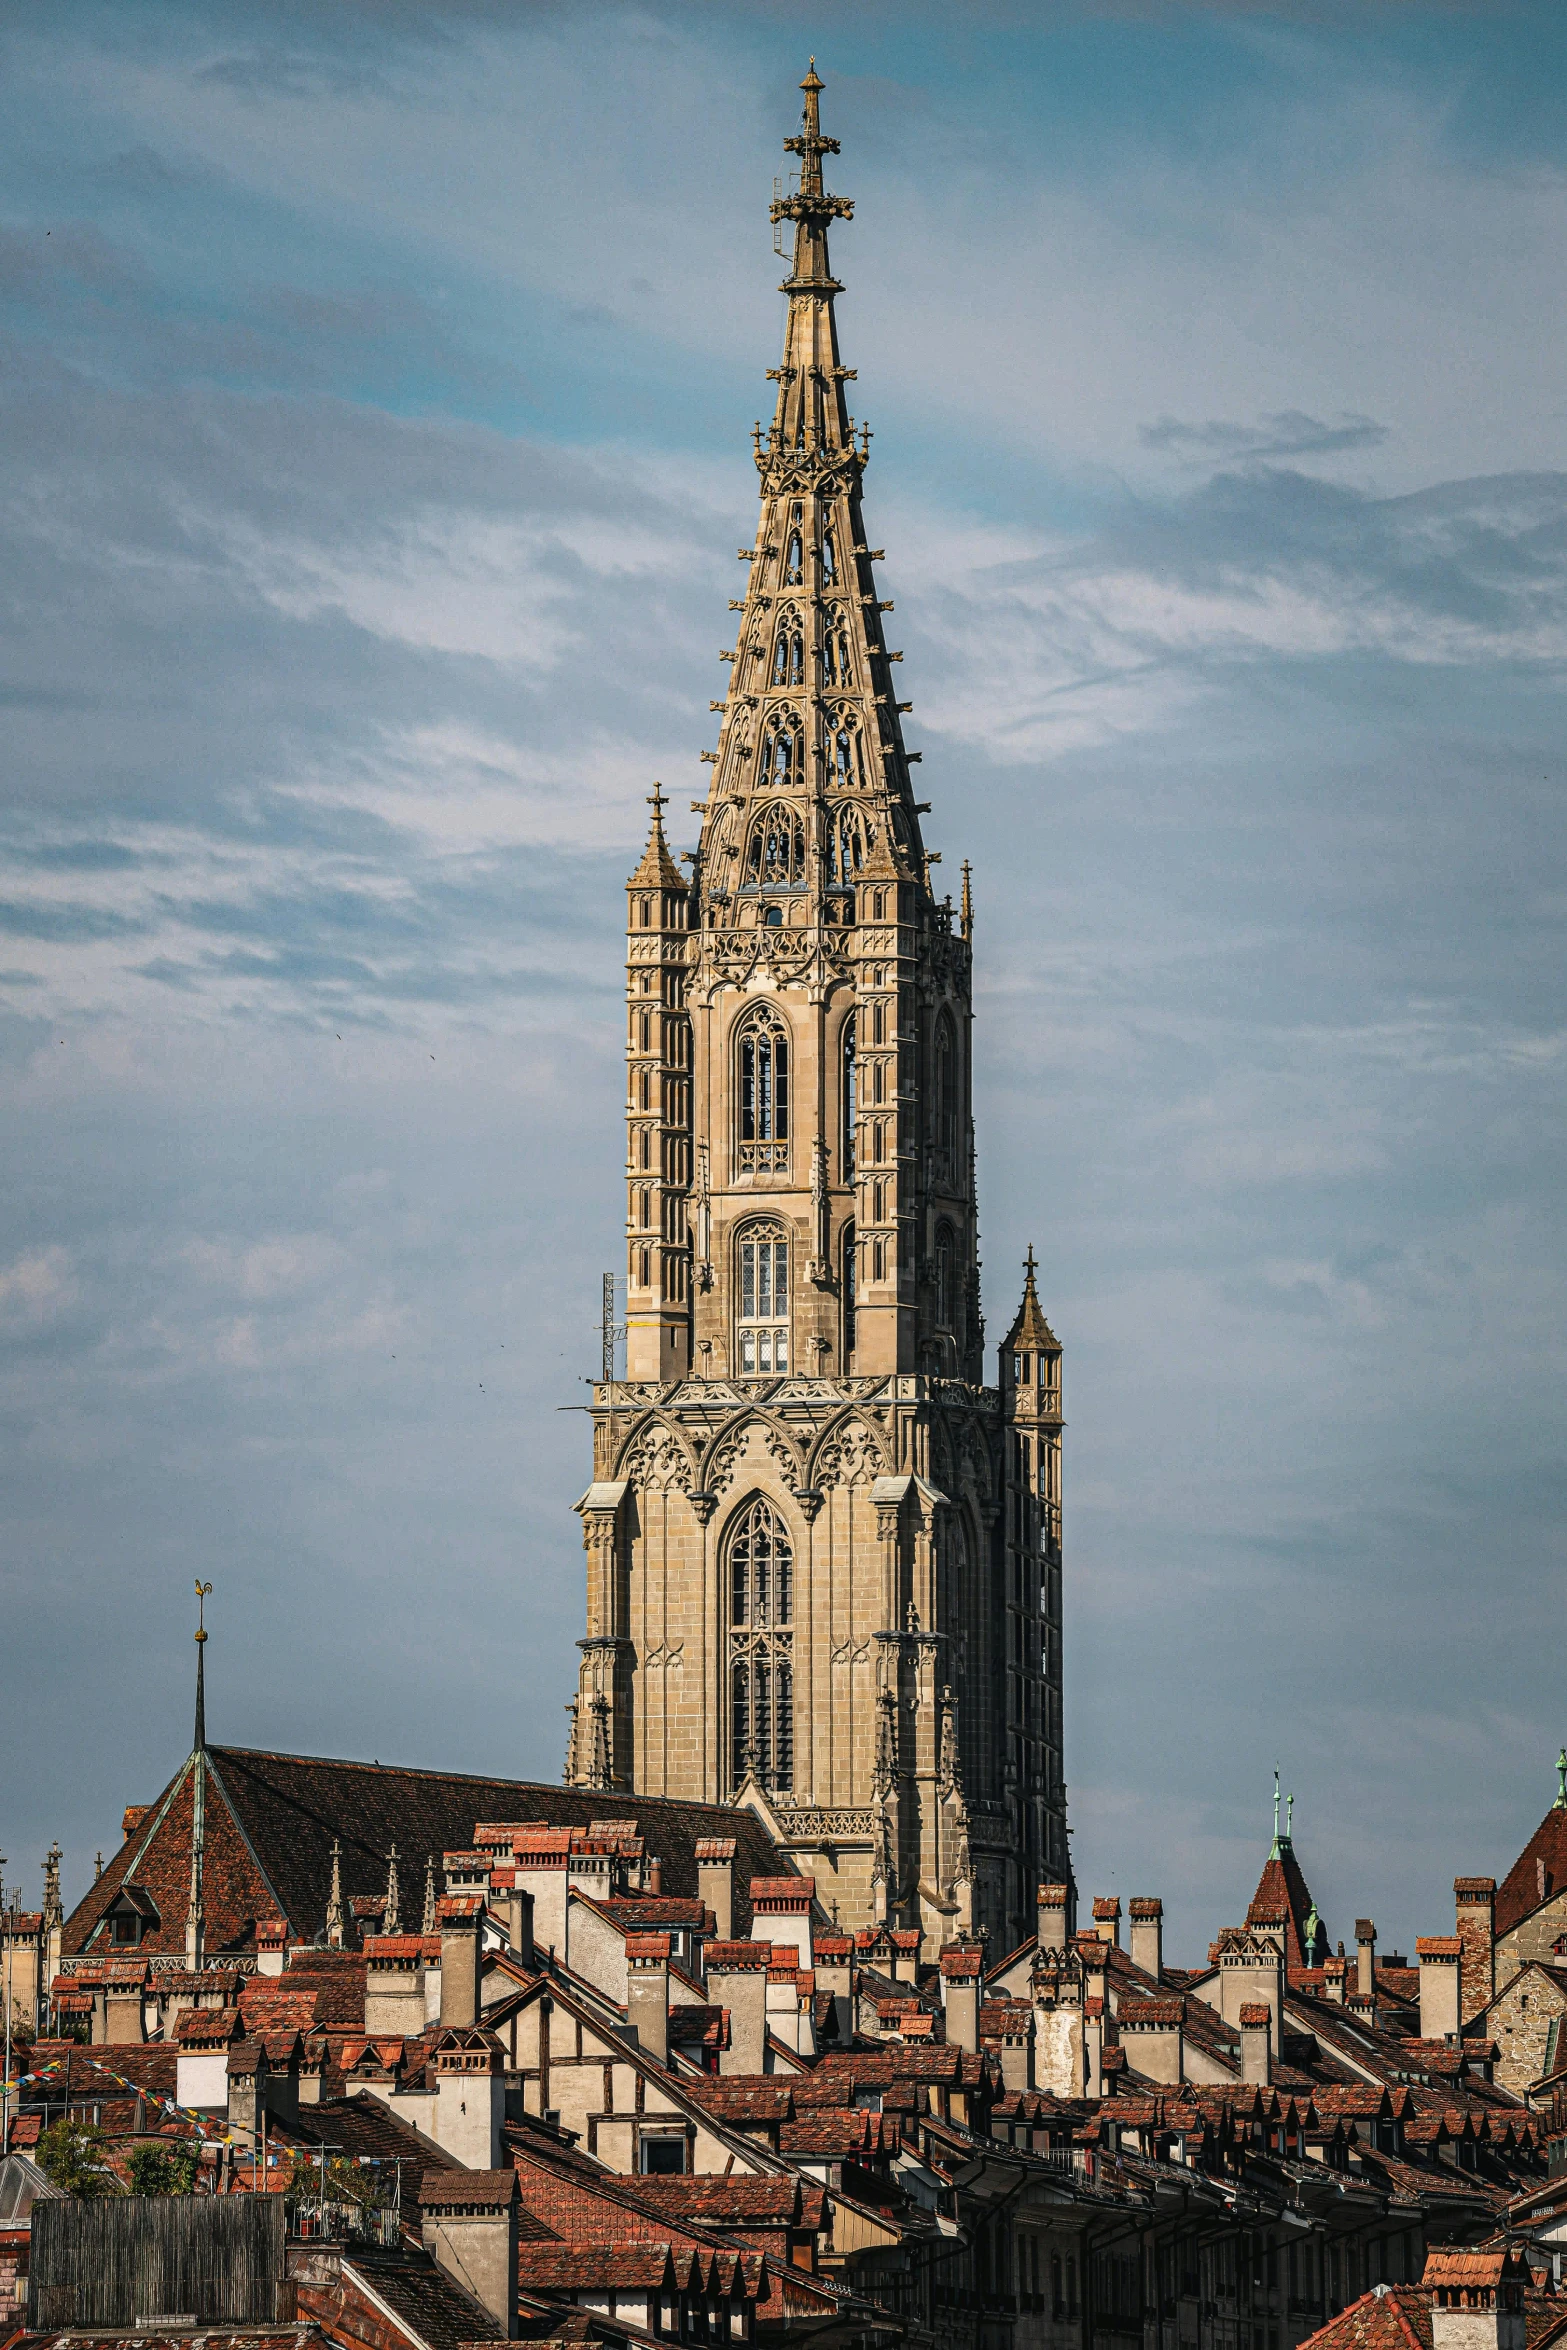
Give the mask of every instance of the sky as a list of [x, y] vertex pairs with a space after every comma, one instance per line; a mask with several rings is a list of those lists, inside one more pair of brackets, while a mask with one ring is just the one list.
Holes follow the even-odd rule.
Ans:
[[1241, 1917], [1268, 1848], [1274, 1766], [1296, 1798], [1296, 1845], [1332, 1938], [1374, 1914], [1385, 1948], [1451, 1928], [1453, 1875], [1505, 1872], [1554, 1794], [1561, 1699], [1567, 630], [1567, 17], [1551, 6], [822, 5], [49, 0], [0, 12], [0, 1846], [26, 1901], [58, 1836], [71, 1898], [189, 1748], [195, 1578], [209, 1579], [208, 1730], [220, 1742], [558, 1779], [584, 1602], [580, 1526], [601, 1272], [620, 1263], [620, 895], [661, 778], [688, 846], [756, 486], [749, 446], [783, 328], [767, 206], [813, 50], [852, 220], [833, 235], [843, 353], [874, 435], [866, 495], [945, 872], [974, 863], [979, 1171], [989, 1330], [1006, 1329], [1030, 1242], [1066, 1360], [1067, 1779], [1081, 1892], [1162, 1895], [1177, 1960]]

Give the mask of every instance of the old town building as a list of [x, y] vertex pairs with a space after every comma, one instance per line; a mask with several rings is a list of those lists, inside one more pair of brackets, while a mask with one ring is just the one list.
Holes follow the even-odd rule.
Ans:
[[1041, 1875], [1071, 1884], [1061, 1746], [1061, 1357], [1028, 1268], [1022, 1302], [988, 1385], [980, 1302], [971, 1041], [975, 921], [966, 866], [959, 905], [938, 894], [901, 725], [900, 653], [888, 650], [861, 497], [869, 437], [849, 416], [827, 227], [853, 207], [824, 188], [818, 77], [807, 74], [796, 189], [773, 207], [794, 238], [774, 420], [755, 440], [761, 502], [733, 633], [718, 741], [689, 874], [669, 852], [658, 790], [648, 846], [627, 887], [626, 1376], [595, 1388], [593, 1481], [581, 1503], [588, 1560], [588, 1616], [568, 1768], [574, 1785], [712, 1803], [754, 1792], [780, 1845], [821, 1884], [845, 1927], [885, 1922], [939, 1936], [981, 1925], [1010, 1940], [1025, 1929]]

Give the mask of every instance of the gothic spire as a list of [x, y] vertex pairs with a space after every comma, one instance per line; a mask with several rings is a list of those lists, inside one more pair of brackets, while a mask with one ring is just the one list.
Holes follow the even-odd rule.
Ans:
[[334, 1838], [331, 1850], [331, 1880], [325, 1920], [327, 1947], [341, 1950], [345, 1939], [345, 1922], [341, 1875], [341, 1849], [339, 1840]]
[[397, 1847], [394, 1840], [389, 1852], [387, 1885], [381, 1930], [384, 1935], [395, 1936], [401, 1933], [399, 1880]]
[[841, 451], [850, 443], [851, 429], [843, 388], [846, 373], [840, 366], [832, 297], [843, 288], [831, 274], [827, 241], [828, 224], [834, 217], [852, 218], [853, 202], [825, 192], [821, 156], [838, 152], [838, 141], [822, 137], [819, 116], [820, 81], [812, 62], [804, 82], [805, 103], [801, 133], [785, 141], [785, 150], [800, 157], [798, 190], [774, 202], [771, 218], [795, 223], [793, 269], [781, 288], [790, 299], [782, 366], [776, 371], [779, 389], [768, 455], [808, 448]]

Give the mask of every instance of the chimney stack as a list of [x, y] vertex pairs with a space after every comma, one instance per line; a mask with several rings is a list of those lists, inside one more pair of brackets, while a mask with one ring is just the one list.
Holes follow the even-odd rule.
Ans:
[[1495, 1953], [1494, 1928], [1496, 1881], [1489, 1877], [1460, 1877], [1455, 1879], [1456, 1936], [1461, 1946], [1460, 1973], [1460, 2023], [1466, 2024], [1489, 2004], [1495, 1993]]
[[1430, 2292], [1430, 2319], [1433, 2350], [1524, 2350], [1526, 2327], [1524, 2291], [1529, 2279], [1527, 2260], [1515, 2248], [1478, 2251], [1434, 2250], [1428, 2253], [1421, 2284]]
[[1358, 1918], [1356, 1922], [1357, 1957], [1356, 1962], [1356, 1987], [1358, 1995], [1363, 1998], [1375, 1998], [1375, 1973], [1376, 1927], [1371, 1918]]
[[1066, 1947], [1067, 1933], [1068, 1887], [1063, 1884], [1041, 1884], [1037, 1891], [1037, 1948], [1042, 1951], [1062, 1951]]
[[668, 2065], [668, 2049], [670, 1936], [663, 1932], [628, 1934], [625, 1945], [627, 1965], [627, 2017], [642, 2051], [661, 2065]]
[[721, 2051], [720, 2074], [761, 2075], [765, 2070], [767, 1976], [771, 1957], [770, 1943], [728, 1940], [710, 1943], [707, 1953], [707, 1981], [714, 2002], [728, 2009], [730, 2020], [729, 2045]]
[[1460, 1963], [1463, 1947], [1458, 1937], [1420, 1937], [1416, 1943], [1420, 1991], [1420, 2037], [1432, 2041], [1456, 2041], [1460, 2030]]
[[484, 1899], [477, 1893], [442, 1896], [437, 1905], [441, 1958], [439, 2023], [461, 2029], [479, 2021], [480, 1989], [480, 1925]]
[[482, 2303], [508, 2340], [518, 2334], [518, 2235], [519, 2177], [514, 2167], [503, 2170], [449, 2170], [424, 2172], [419, 2189], [424, 2245], [436, 2262], [462, 2289]]
[[1133, 1897], [1130, 1903], [1130, 1955], [1133, 1963], [1158, 1981], [1162, 1973], [1162, 1900], [1150, 1897]]
[[729, 1942], [734, 1932], [733, 1878], [736, 1843], [733, 1838], [705, 1838], [697, 1841], [695, 1848], [698, 1877], [698, 1896], [716, 1919], [715, 1942]]
[[1266, 2002], [1245, 2002], [1239, 2009], [1239, 2030], [1241, 2042], [1242, 2079], [1245, 2084], [1268, 2085], [1271, 2078], [1271, 2049], [1272, 2011]]
[[972, 2053], [979, 2051], [978, 2025], [983, 1957], [979, 1949], [954, 1948], [942, 1952], [939, 1963], [947, 2042]]
[[1118, 1897], [1097, 1897], [1093, 1903], [1094, 1930], [1104, 1942], [1119, 1948], [1120, 1940], [1121, 1905]]

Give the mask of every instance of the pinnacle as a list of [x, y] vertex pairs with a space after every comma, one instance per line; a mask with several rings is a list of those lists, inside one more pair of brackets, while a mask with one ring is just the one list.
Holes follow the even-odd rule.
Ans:
[[1025, 1289], [1018, 1315], [1004, 1343], [1004, 1349], [1052, 1353], [1059, 1353], [1061, 1349], [1040, 1304], [1035, 1281], [1036, 1262], [1031, 1245], [1025, 1261]]
[[648, 795], [653, 815], [648, 841], [641, 860], [627, 886], [685, 890], [688, 886], [669, 850], [662, 827], [662, 811], [667, 802], [660, 785], [655, 782], [653, 794]]

